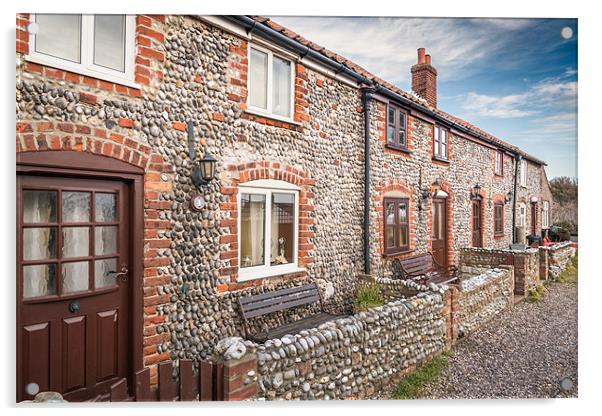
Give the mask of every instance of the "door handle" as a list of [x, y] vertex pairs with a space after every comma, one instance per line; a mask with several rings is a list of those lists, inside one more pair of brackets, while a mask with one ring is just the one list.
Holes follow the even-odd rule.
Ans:
[[120, 271], [120, 272], [113, 271], [109, 271], [108, 270], [107, 275], [111, 274], [115, 274], [115, 276], [116, 280], [120, 278], [123, 282], [127, 282], [128, 278], [128, 273], [129, 271], [126, 265], [123, 265]]

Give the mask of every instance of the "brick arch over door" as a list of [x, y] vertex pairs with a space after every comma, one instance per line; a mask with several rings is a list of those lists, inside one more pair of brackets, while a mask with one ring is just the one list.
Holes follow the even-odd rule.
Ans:
[[[384, 230], [384, 198], [387, 196], [393, 196], [401, 194], [409, 199], [410, 206], [408, 222], [409, 230], [408, 234], [409, 250], [413, 250], [416, 245], [416, 238], [415, 234], [417, 217], [417, 201], [412, 188], [402, 181], [386, 181], [375, 187], [376, 194], [374, 197], [374, 209], [377, 214], [377, 224], [379, 244], [380, 251], [378, 255], [382, 255], [385, 251]], [[410, 254], [406, 253], [394, 257], [401, 258]]]
[[[103, 169], [103, 165], [111, 165], [110, 161], [119, 162], [125, 171], [127, 166], [142, 175], [142, 185], [138, 196], [143, 196], [140, 209], [143, 213], [143, 222], [139, 225], [144, 234], [139, 237], [143, 244], [143, 253], [139, 254], [143, 261], [143, 285], [146, 289], [140, 288], [143, 298], [143, 308], [138, 313], [143, 319], [143, 327], [140, 331], [143, 335], [144, 349], [141, 344], [143, 365], [151, 367], [151, 378], [156, 380], [156, 363], [170, 359], [169, 352], [158, 353], [156, 346], [170, 339], [167, 333], [157, 334], [156, 327], [166, 322], [168, 316], [158, 313], [158, 307], [169, 303], [169, 294], [158, 295], [152, 286], [167, 284], [172, 280], [167, 268], [172, 264], [168, 257], [157, 257], [158, 248], [168, 247], [172, 241], [161, 232], [171, 229], [172, 225], [169, 220], [160, 220], [160, 213], [171, 211], [171, 202], [162, 199], [161, 193], [172, 191], [171, 175], [174, 169], [161, 155], [153, 153], [149, 145], [137, 141], [132, 138], [107, 129], [92, 127], [80, 123], [40, 121], [36, 122], [17, 122], [16, 133], [17, 164], [30, 162], [34, 159], [43, 161], [54, 155], [69, 155], [70, 163], [62, 161], [67, 174], [69, 169], [96, 170]], [[170, 175], [168, 181], [161, 180], [161, 173]], [[113, 167], [107, 166], [107, 171], [115, 171]], [[32, 155], [46, 155], [40, 158]]]
[[251, 181], [265, 179], [285, 181], [301, 188], [299, 192], [299, 210], [298, 261], [300, 267], [310, 267], [314, 261], [313, 257], [315, 253], [315, 235], [314, 198], [315, 194], [314, 187], [317, 182], [304, 171], [284, 163], [269, 161], [261, 161], [241, 164], [231, 164], [226, 166], [228, 177], [222, 181], [221, 193], [228, 196], [228, 200], [220, 205], [220, 209], [225, 213], [220, 225], [226, 232], [220, 236], [220, 242], [225, 250], [221, 252], [220, 258], [225, 263], [220, 272], [221, 278], [217, 288], [217, 292], [225, 292], [262, 284], [268, 278], [238, 282], [238, 231], [237, 227], [238, 211], [237, 199], [238, 191], [238, 185]]
[[[431, 197], [436, 190], [439, 189], [447, 193], [446, 203], [447, 215], [447, 260], [449, 266], [453, 264], [455, 250], [454, 249], [454, 223], [453, 219], [454, 217], [453, 213], [454, 208], [455, 196], [449, 182], [440, 179], [438, 187], [432, 183], [430, 187]], [[432, 251], [432, 229], [433, 225], [432, 210], [429, 206], [428, 213], [428, 243], [429, 251]]]

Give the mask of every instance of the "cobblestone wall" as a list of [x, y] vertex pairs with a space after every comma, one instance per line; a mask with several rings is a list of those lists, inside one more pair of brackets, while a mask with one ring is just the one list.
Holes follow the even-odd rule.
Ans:
[[442, 293], [424, 292], [405, 300], [399, 300], [371, 310], [324, 324], [319, 327], [302, 331], [298, 334], [271, 340], [256, 346], [259, 395], [268, 399], [339, 399], [369, 395], [389, 381], [397, 378], [446, 348], [448, 335], [444, 312], [445, 302]]
[[547, 279], [556, 279], [561, 272], [565, 269], [568, 263], [575, 254], [575, 250], [571, 245], [570, 240], [565, 242], [559, 243], [552, 246], [544, 247], [539, 247], [539, 255], [541, 259], [545, 259], [545, 265], [547, 268]]
[[459, 293], [458, 310], [456, 314], [458, 327], [458, 336], [468, 335], [507, 307], [512, 305], [514, 288], [513, 266], [502, 266], [492, 269], [477, 268], [472, 266], [470, 272], [475, 274], [462, 280], [459, 286]]

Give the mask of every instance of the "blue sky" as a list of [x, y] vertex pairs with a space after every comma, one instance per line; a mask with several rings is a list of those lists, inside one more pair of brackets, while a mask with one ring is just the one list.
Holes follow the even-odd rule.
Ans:
[[[417, 60], [416, 49], [424, 46], [438, 72], [438, 108], [469, 121], [486, 131], [521, 148], [548, 163], [547, 172], [549, 179], [558, 176], [577, 177], [577, 19], [486, 19], [363, 17], [295, 17], [273, 16], [273, 20], [295, 31], [305, 37], [350, 59], [384, 79], [407, 91], [411, 87], [410, 68]], [[572, 36], [568, 39], [560, 34], [565, 27], [572, 29]]]

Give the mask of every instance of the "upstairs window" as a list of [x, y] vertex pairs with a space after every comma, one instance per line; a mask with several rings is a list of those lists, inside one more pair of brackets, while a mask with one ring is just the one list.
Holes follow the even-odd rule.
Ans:
[[545, 229], [549, 228], [549, 202], [547, 201], [543, 201], [542, 208], [542, 228]]
[[259, 180], [245, 183], [239, 187], [238, 205], [239, 211], [239, 280], [246, 280], [281, 274], [289, 273], [297, 271], [298, 210], [298, 188], [286, 182], [269, 180]]
[[448, 130], [440, 126], [435, 125], [434, 129], [434, 133], [433, 154], [434, 158], [447, 161], [448, 159]]
[[526, 218], [527, 212], [525, 203], [520, 203], [519, 205], [518, 214], [518, 218], [517, 225], [521, 227], [525, 227], [526, 225]]
[[30, 39], [30, 53], [26, 58], [27, 60], [77, 73], [135, 87], [133, 80], [134, 68], [134, 41], [135, 23], [134, 16], [118, 15], [39, 14], [31, 16], [33, 30]]
[[409, 199], [405, 198], [384, 198], [384, 228], [385, 254], [395, 254], [409, 249]]
[[520, 185], [523, 187], [527, 187], [527, 162], [525, 159], [521, 159], [520, 164]]
[[294, 91], [294, 69], [292, 61], [276, 55], [270, 50], [255, 46], [250, 47], [249, 68], [249, 109], [253, 112], [288, 120], [292, 119], [292, 114]]
[[388, 106], [387, 125], [387, 146], [402, 149], [407, 149], [407, 113], [398, 107], [391, 105]]
[[495, 154], [495, 169], [494, 173], [499, 176], [503, 176], [503, 153], [500, 151], [496, 151]]
[[503, 236], [504, 232], [503, 220], [504, 214], [504, 204], [500, 202], [496, 202], [494, 205], [494, 236]]

